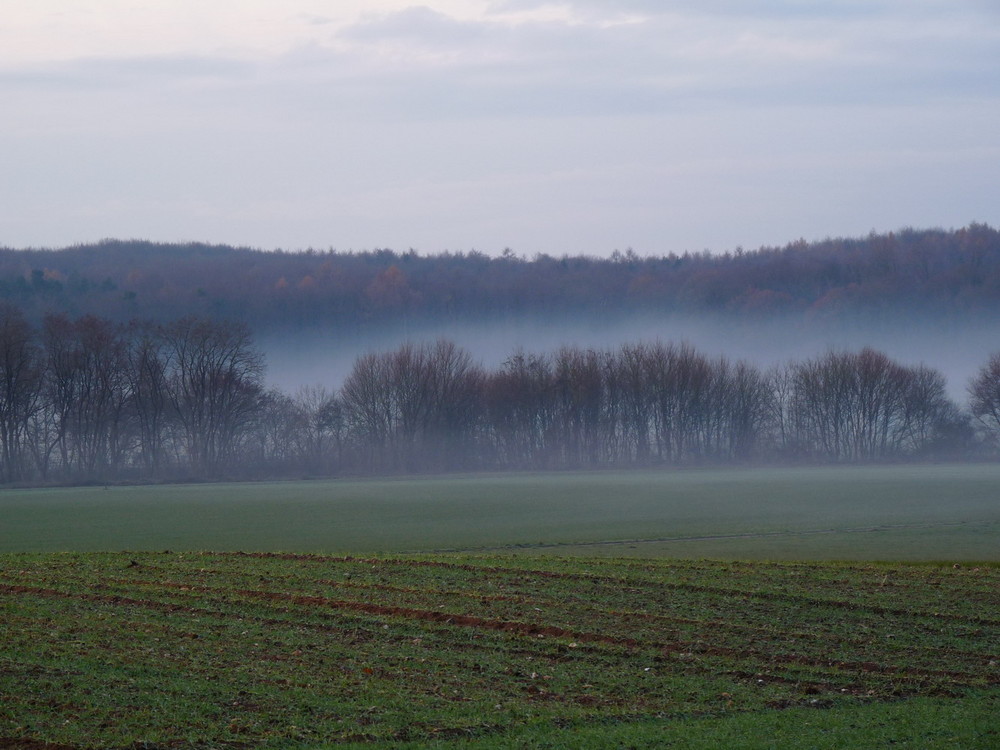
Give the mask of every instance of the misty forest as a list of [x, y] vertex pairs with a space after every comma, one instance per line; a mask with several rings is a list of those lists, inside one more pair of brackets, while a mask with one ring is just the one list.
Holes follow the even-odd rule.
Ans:
[[[0, 250], [0, 481], [8, 484], [245, 479], [402, 473], [750, 464], [996, 459], [1000, 432], [1000, 354], [984, 346], [967, 381], [954, 384], [934, 365], [898, 359], [858, 335], [852, 344], [766, 364], [741, 356], [707, 351], [683, 337], [633, 335], [598, 347], [566, 343], [545, 347], [530, 337], [487, 361], [450, 337], [418, 334], [461, 321], [501, 325], [512, 320], [700, 316], [745, 331], [781, 320], [804, 337], [855, 329], [860, 320], [883, 334], [899, 324], [977, 329], [990, 322], [1000, 300], [1000, 232], [973, 224], [958, 231], [917, 230], [714, 255], [705, 253], [644, 259], [629, 251], [608, 259], [451, 253], [428, 257], [391, 251], [283, 253], [200, 245], [169, 246], [116, 241], [59, 250]], [[268, 382], [264, 338], [293, 338], [304, 330], [316, 332], [308, 345], [318, 357], [340, 339], [355, 342], [351, 366], [316, 383], [285, 388]]]

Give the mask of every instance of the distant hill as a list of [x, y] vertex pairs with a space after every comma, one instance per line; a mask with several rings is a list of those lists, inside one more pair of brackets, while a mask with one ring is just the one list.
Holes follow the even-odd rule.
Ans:
[[30, 320], [40, 320], [46, 313], [91, 314], [122, 322], [135, 318], [168, 321], [190, 314], [243, 320], [262, 335], [293, 329], [337, 329], [353, 333], [432, 321], [494, 321], [527, 316], [624, 318], [638, 314], [731, 317], [762, 320], [782, 318], [818, 322], [872, 321], [917, 314], [952, 320], [976, 319], [1000, 310], [1000, 232], [984, 224], [973, 224], [957, 230], [910, 229], [858, 238], [837, 238], [714, 255], [705, 252], [642, 258], [629, 251], [606, 259], [580, 256], [490, 257], [477, 252], [424, 255], [386, 250], [359, 252], [283, 252], [198, 244], [160, 244], [136, 240], [113, 240], [59, 249], [0, 249], [0, 297], [20, 308]]

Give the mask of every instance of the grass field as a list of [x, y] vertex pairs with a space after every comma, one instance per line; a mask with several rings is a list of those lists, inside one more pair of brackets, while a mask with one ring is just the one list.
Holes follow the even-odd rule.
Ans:
[[965, 560], [1000, 560], [1000, 465], [935, 465], [851, 468], [750, 469], [575, 473], [264, 483], [0, 490], [0, 552], [154, 550], [287, 551], [355, 554], [469, 550], [662, 558]]
[[[1000, 466], [941, 466], [514, 475], [354, 481], [16, 490], [0, 491], [0, 747], [24, 750], [370, 747], [491, 747], [995, 748], [1000, 742]], [[897, 562], [803, 562], [835, 559]]]

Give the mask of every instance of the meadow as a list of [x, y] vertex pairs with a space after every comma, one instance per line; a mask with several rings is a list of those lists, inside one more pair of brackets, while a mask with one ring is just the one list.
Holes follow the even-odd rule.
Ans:
[[627, 747], [740, 748], [995, 748], [1000, 735], [1000, 467], [985, 465], [704, 470], [441, 477], [272, 483], [30, 489], [0, 491], [0, 747], [24, 750], [382, 747], [499, 748]]
[[918, 560], [979, 560], [1000, 558], [1000, 465], [941, 465], [517, 474], [261, 483], [53, 488], [0, 491], [0, 552], [155, 550], [280, 551], [356, 554], [470, 550], [663, 558]]

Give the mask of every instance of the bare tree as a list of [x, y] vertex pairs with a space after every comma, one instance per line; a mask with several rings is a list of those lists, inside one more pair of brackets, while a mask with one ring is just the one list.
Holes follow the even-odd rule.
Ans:
[[602, 459], [606, 410], [606, 385], [601, 357], [593, 350], [584, 351], [577, 348], [563, 347], [556, 355], [554, 361], [554, 382], [557, 408], [556, 419], [562, 462], [569, 467], [595, 465]]
[[788, 457], [799, 455], [802, 451], [795, 425], [794, 398], [795, 394], [794, 385], [796, 364], [792, 363], [781, 365], [774, 365], [766, 374], [770, 395], [770, 411], [767, 422], [770, 428], [768, 436], [770, 450], [778, 455]]
[[469, 456], [475, 428], [479, 420], [483, 375], [467, 353], [449, 341], [442, 340], [432, 345], [405, 344], [394, 352], [372, 353], [360, 357], [344, 383], [341, 394], [348, 421], [362, 441], [370, 465], [379, 464], [395, 470], [424, 470], [434, 467], [453, 467]]
[[918, 453], [932, 440], [934, 428], [956, 418], [955, 410], [945, 396], [943, 376], [925, 367], [909, 368], [897, 364], [883, 353], [867, 348], [857, 353], [830, 352], [822, 357], [791, 366], [793, 381], [792, 407], [794, 428], [800, 442], [812, 455], [834, 460], [867, 461]]
[[425, 421], [421, 428], [425, 439], [424, 464], [449, 469], [462, 468], [475, 459], [479, 446], [479, 430], [483, 414], [482, 401], [484, 374], [468, 352], [449, 340], [442, 339], [424, 349], [425, 387], [428, 391]]
[[917, 455], [940, 449], [952, 450], [958, 446], [944, 444], [956, 438], [956, 431], [961, 431], [961, 424], [969, 418], [963, 417], [958, 407], [948, 398], [945, 378], [939, 371], [922, 365], [908, 369], [906, 387], [903, 396], [903, 425], [901, 437], [901, 447], [905, 452]]
[[726, 368], [720, 396], [724, 418], [723, 433], [727, 442], [727, 458], [746, 460], [756, 457], [775, 411], [772, 383], [765, 374], [751, 364], [741, 361], [730, 369]]
[[320, 474], [329, 474], [342, 462], [345, 436], [345, 416], [342, 402], [336, 395], [321, 385], [300, 387], [293, 398], [304, 422], [299, 437], [300, 441], [299, 448], [305, 468], [310, 472]]
[[40, 406], [41, 389], [43, 380], [43, 364], [42, 353], [35, 341], [35, 333], [18, 310], [5, 304], [0, 309], [0, 481], [11, 482], [27, 477], [28, 437], [29, 422]]
[[982, 365], [968, 386], [969, 402], [970, 409], [979, 426], [989, 441], [995, 444], [1000, 443], [1000, 351], [991, 355], [986, 363]]
[[232, 466], [240, 440], [251, 425], [261, 401], [264, 365], [262, 354], [254, 348], [249, 330], [245, 325], [234, 322], [220, 322], [190, 317], [166, 326], [162, 331], [169, 360], [169, 393], [172, 410], [183, 431], [187, 456], [194, 471], [215, 476], [222, 470]]
[[57, 447], [62, 471], [77, 478], [106, 478], [117, 473], [127, 450], [126, 428], [128, 395], [125, 361], [125, 343], [120, 329], [109, 321], [90, 316], [73, 321], [64, 316], [48, 316], [44, 322], [44, 340], [47, 357], [47, 397], [55, 425], [53, 444]]
[[307, 416], [294, 399], [277, 389], [271, 389], [261, 394], [255, 409], [241, 442], [243, 472], [260, 477], [287, 475], [301, 470], [304, 453], [302, 449], [303, 435], [307, 428]]
[[516, 351], [503, 364], [499, 370], [487, 376], [485, 387], [486, 415], [500, 466], [516, 468], [544, 468], [551, 459], [556, 410], [554, 377], [550, 359], [545, 356]]
[[[743, 461], [776, 455], [839, 461], [866, 461], [908, 456], [954, 456], [969, 451], [973, 434], [969, 419], [947, 398], [944, 376], [927, 366], [904, 367], [879, 351], [836, 352], [762, 372], [749, 363], [708, 358], [688, 344], [633, 344], [611, 352], [565, 347], [549, 355], [515, 352], [500, 368], [488, 374], [452, 341], [402, 345], [397, 350], [360, 356], [339, 394], [318, 386], [299, 390], [295, 396], [262, 389], [263, 363], [246, 326], [189, 317], [165, 326], [134, 324], [124, 330], [104, 319], [48, 316], [39, 337], [16, 309], [0, 306], [0, 483], [59, 474], [73, 481], [120, 476], [162, 477], [183, 467], [204, 477], [329, 474], [342, 468], [372, 472], [447, 470], [466, 468], [551, 468]], [[969, 386], [971, 409], [983, 432], [1000, 443], [1000, 353], [993, 355]]]
[[169, 416], [170, 398], [167, 369], [168, 365], [166, 347], [161, 331], [149, 325], [133, 324], [129, 332], [126, 375], [128, 379], [132, 413], [136, 426], [138, 446], [138, 458], [147, 476], [158, 477], [163, 470]]
[[370, 352], [359, 357], [344, 382], [341, 391], [348, 429], [352, 434], [362, 457], [365, 468], [370, 471], [380, 468], [390, 468], [396, 463], [393, 455], [396, 424], [398, 420], [395, 395], [393, 391], [389, 357], [384, 354]]
[[705, 451], [705, 425], [710, 413], [712, 378], [712, 367], [708, 360], [686, 342], [678, 346], [657, 344], [650, 349], [647, 361], [647, 375], [654, 405], [654, 423], [657, 453], [662, 462], [677, 463], [703, 459]]
[[613, 380], [617, 385], [619, 422], [622, 446], [622, 459], [628, 462], [633, 461], [644, 464], [650, 460], [653, 428], [654, 407], [656, 399], [652, 384], [651, 358], [655, 356], [645, 344], [623, 345], [614, 359], [615, 376]]

